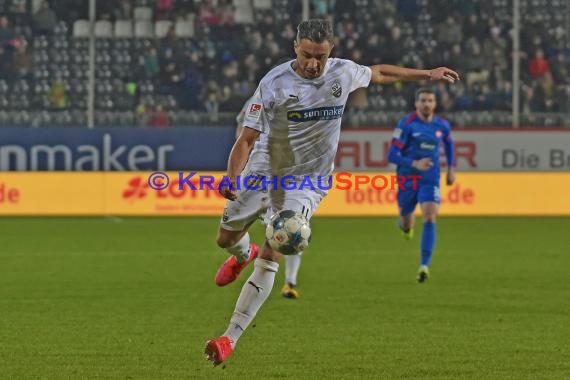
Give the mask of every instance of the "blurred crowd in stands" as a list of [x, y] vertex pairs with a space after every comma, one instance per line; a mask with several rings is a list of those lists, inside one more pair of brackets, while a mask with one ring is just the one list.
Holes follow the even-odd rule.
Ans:
[[[152, 25], [164, 21], [172, 22], [164, 35], [124, 38], [97, 38], [97, 110], [131, 112], [137, 121], [160, 127], [172, 125], [177, 111], [198, 111], [210, 113], [239, 112], [247, 98], [253, 93], [260, 78], [274, 66], [293, 57], [293, 42], [302, 13], [302, 0], [97, 0], [97, 19], [115, 23], [122, 20], [137, 20], [137, 8], [149, 9]], [[333, 56], [351, 59], [362, 64], [390, 63], [417, 68], [429, 68], [443, 65], [456, 69], [463, 80], [454, 86], [436, 85], [440, 112], [449, 113], [467, 111], [511, 111], [513, 94], [512, 39], [512, 1], [504, 0], [310, 0], [311, 17], [327, 17], [334, 23], [336, 41]], [[78, 42], [74, 35], [76, 23], [89, 17], [87, 0], [0, 0], [0, 111], [66, 110], [83, 111], [87, 108], [87, 41]], [[520, 93], [521, 113], [570, 112], [570, 0], [521, 0], [522, 11]], [[379, 113], [386, 111], [406, 112], [413, 108], [413, 93], [417, 85], [400, 83], [392, 86], [376, 86], [354, 93], [348, 106], [352, 112]], [[174, 22], [187, 20], [193, 29], [184, 37], [178, 36]]]

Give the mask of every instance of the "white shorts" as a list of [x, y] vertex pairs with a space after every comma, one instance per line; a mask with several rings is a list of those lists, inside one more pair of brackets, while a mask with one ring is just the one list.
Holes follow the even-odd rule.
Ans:
[[[274, 189], [269, 183], [266, 190], [255, 190], [247, 189], [242, 187], [237, 193], [237, 199], [233, 201], [228, 200], [222, 216], [220, 225], [223, 229], [231, 231], [241, 231], [253, 223], [256, 219], [260, 219], [265, 226], [269, 221], [272, 215], [281, 210], [290, 210], [301, 213], [310, 220], [322, 199], [326, 196], [326, 193], [312, 190], [311, 189], [295, 190]], [[243, 174], [241, 178], [245, 178], [248, 174]]]

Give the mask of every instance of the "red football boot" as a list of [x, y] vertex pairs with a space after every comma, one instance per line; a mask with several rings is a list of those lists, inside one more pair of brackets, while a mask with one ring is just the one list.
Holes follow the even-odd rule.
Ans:
[[217, 272], [215, 278], [215, 283], [219, 286], [224, 286], [236, 280], [243, 269], [252, 261], [257, 257], [259, 249], [258, 246], [253, 243], [252, 242], [250, 250], [250, 257], [246, 262], [242, 263], [238, 263], [236, 256], [232, 255], [224, 262]]
[[206, 355], [206, 359], [212, 362], [215, 367], [225, 361], [230, 355], [233, 351], [230, 338], [226, 336], [221, 336], [219, 338], [207, 341], [206, 346], [204, 351]]

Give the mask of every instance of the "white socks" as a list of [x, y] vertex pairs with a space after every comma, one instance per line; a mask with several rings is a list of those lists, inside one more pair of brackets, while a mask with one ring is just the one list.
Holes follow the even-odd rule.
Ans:
[[238, 263], [242, 263], [248, 260], [250, 255], [250, 240], [249, 233], [246, 232], [244, 236], [233, 246], [226, 249], [230, 254], [236, 256]]
[[227, 330], [223, 335], [228, 336], [232, 341], [232, 345], [234, 348], [237, 341], [253, 319], [271, 292], [273, 285], [276, 273], [279, 267], [278, 263], [258, 258], [254, 263], [254, 271], [244, 285], [237, 301], [235, 310], [232, 316]]
[[284, 255], [286, 267], [285, 272], [286, 282], [293, 285], [297, 285], [297, 276], [301, 262], [301, 256], [302, 252], [295, 255]]

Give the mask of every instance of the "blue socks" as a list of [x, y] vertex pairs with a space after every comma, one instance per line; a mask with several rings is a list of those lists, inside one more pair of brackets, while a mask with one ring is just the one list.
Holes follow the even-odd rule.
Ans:
[[429, 266], [430, 261], [433, 251], [435, 244], [436, 230], [436, 226], [434, 222], [424, 222], [423, 226], [421, 244], [421, 265]]

